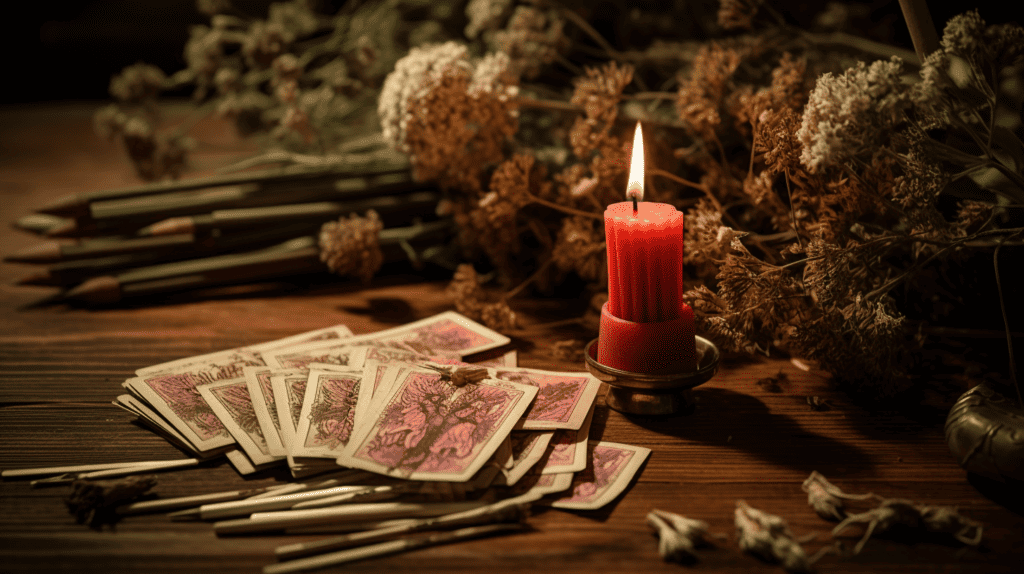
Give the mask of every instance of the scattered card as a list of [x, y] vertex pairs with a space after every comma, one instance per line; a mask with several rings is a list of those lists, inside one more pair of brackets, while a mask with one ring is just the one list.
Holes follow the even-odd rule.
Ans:
[[573, 473], [583, 470], [586, 466], [586, 457], [590, 426], [593, 418], [594, 406], [592, 408], [580, 429], [576, 431], [568, 430], [559, 430], [555, 431], [548, 447], [549, 452], [542, 473], [547, 474]]
[[362, 371], [337, 372], [333, 371], [311, 370], [308, 376], [301, 410], [295, 435], [297, 439], [292, 443], [291, 454], [296, 456], [337, 458], [348, 442], [356, 423], [356, 403], [361, 400], [369, 400], [369, 394], [361, 387]]
[[510, 486], [515, 484], [541, 460], [546, 453], [548, 445], [555, 431], [540, 432], [530, 431], [513, 431], [510, 436], [512, 455], [512, 466], [502, 470], [503, 483]]
[[198, 387], [200, 393], [255, 466], [263, 465], [284, 459], [283, 455], [275, 456], [270, 453], [265, 436], [257, 418], [246, 382], [245, 378], [238, 378], [202, 385]]
[[644, 461], [651, 452], [648, 448], [604, 441], [591, 441], [588, 446], [588, 463], [584, 471], [576, 474], [573, 479], [571, 495], [550, 502], [552, 507], [567, 509], [588, 510], [596, 509], [604, 506], [613, 500], [624, 491]]
[[528, 384], [538, 388], [538, 393], [534, 402], [528, 410], [519, 426], [522, 430], [579, 429], [583, 423], [594, 402], [601, 383], [586, 372], [554, 372], [523, 368], [509, 369], [498, 368], [491, 371], [494, 378]]

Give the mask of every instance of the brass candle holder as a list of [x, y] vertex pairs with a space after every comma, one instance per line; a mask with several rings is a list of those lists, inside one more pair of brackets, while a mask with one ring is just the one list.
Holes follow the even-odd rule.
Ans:
[[604, 365], [597, 360], [598, 339], [593, 340], [583, 349], [587, 370], [596, 378], [610, 387], [606, 401], [609, 407], [627, 414], [650, 415], [670, 415], [690, 411], [694, 406], [692, 389], [710, 380], [717, 372], [720, 356], [718, 349], [711, 341], [696, 335], [697, 369], [691, 372], [660, 374], [650, 374], [629, 372]]

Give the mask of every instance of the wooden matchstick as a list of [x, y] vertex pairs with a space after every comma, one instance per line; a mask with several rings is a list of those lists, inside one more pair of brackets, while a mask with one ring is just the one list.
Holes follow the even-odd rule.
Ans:
[[520, 523], [499, 523], [465, 528], [449, 532], [436, 533], [417, 537], [395, 540], [367, 546], [269, 565], [263, 568], [263, 574], [286, 574], [331, 566], [384, 555], [407, 551], [423, 547], [499, 533], [525, 530], [526, 526]]
[[461, 526], [479, 525], [498, 522], [521, 522], [527, 515], [530, 503], [508, 503], [505, 501], [463, 512], [448, 514], [432, 518], [420, 519], [370, 530], [333, 537], [312, 542], [284, 545], [275, 549], [275, 553], [280, 560], [291, 560], [299, 557], [390, 540], [402, 535], [429, 529], [437, 529]]
[[156, 466], [181, 462], [180, 460], [165, 461], [146, 461], [115, 463], [108, 463], [62, 466], [18, 469], [11, 469], [0, 472], [1, 478], [28, 478], [42, 476], [90, 472], [133, 467]]
[[319, 509], [254, 513], [250, 518], [221, 521], [214, 524], [214, 530], [218, 535], [269, 532], [301, 526], [330, 523], [361, 522], [400, 518], [411, 518], [435, 516], [468, 510], [482, 506], [483, 502], [429, 503], [412, 503], [388, 502], [349, 505]]
[[222, 502], [234, 501], [247, 498], [262, 493], [272, 493], [281, 488], [272, 486], [253, 489], [218, 492], [206, 494], [171, 498], [148, 500], [119, 506], [114, 510], [121, 515], [130, 515], [154, 512], [159, 512]]
[[371, 487], [347, 485], [286, 494], [253, 500], [240, 500], [210, 504], [206, 504], [200, 507], [200, 515], [203, 520], [211, 520], [250, 515], [254, 513], [288, 509], [301, 502], [320, 498], [331, 497], [339, 494], [363, 491]]

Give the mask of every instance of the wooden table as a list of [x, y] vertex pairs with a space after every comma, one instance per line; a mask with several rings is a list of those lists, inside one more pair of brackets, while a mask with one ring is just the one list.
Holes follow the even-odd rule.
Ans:
[[[796, 534], [819, 533], [818, 540], [805, 545], [811, 552], [830, 540], [831, 524], [816, 517], [799, 486], [811, 471], [818, 470], [848, 492], [867, 492], [953, 506], [987, 526], [981, 549], [965, 549], [943, 537], [875, 538], [854, 558], [824, 557], [819, 570], [841, 572], [1021, 572], [1024, 512], [1005, 498], [1007, 490], [966, 476], [945, 447], [940, 416], [922, 420], [895, 414], [870, 414], [827, 386], [826, 378], [781, 359], [725, 362], [719, 375], [697, 391], [698, 409], [693, 415], [668, 419], [629, 418], [598, 403], [591, 437], [647, 446], [654, 451], [638, 479], [611, 507], [593, 512], [536, 511], [529, 533], [467, 542], [350, 564], [345, 572], [413, 571], [418, 572], [679, 572], [681, 566], [663, 563], [644, 515], [654, 507], [705, 520], [721, 538], [699, 554], [698, 572], [781, 571], [737, 550], [732, 516], [737, 499], [786, 518]], [[211, 300], [180, 298], [149, 305], [97, 310], [61, 306], [31, 307], [47, 291], [10, 285], [28, 270], [11, 263], [0, 265], [0, 431], [0, 468], [8, 468], [174, 458], [182, 454], [109, 403], [121, 390], [120, 383], [138, 367], [342, 323], [362, 334], [450, 309], [442, 281], [424, 282], [412, 276], [383, 277], [367, 289], [348, 282], [233, 295]], [[31, 489], [26, 481], [0, 483], [0, 570], [7, 572], [255, 572], [273, 561], [274, 546], [311, 537], [216, 537], [208, 524], [171, 522], [163, 515], [131, 517], [100, 533], [76, 524], [63, 505], [68, 487]], [[91, 106], [63, 105], [0, 110], [0, 189], [5, 223], [66, 192], [128, 185], [134, 180], [118, 149], [91, 135]], [[517, 334], [521, 366], [581, 371], [582, 365], [555, 360], [548, 350], [555, 340], [593, 336], [573, 326], [545, 327], [544, 323], [565, 317], [565, 301], [535, 300], [519, 302], [527, 329]], [[162, 474], [155, 492], [167, 497], [272, 484], [287, 480], [286, 471], [270, 471], [244, 480], [225, 464]], [[27, 247], [40, 240], [4, 226], [0, 232], [0, 254]], [[789, 377], [779, 393], [769, 392], [756, 382], [781, 370]], [[824, 397], [833, 407], [820, 412], [808, 407], [806, 396]], [[203, 141], [234, 142], [211, 126]]]

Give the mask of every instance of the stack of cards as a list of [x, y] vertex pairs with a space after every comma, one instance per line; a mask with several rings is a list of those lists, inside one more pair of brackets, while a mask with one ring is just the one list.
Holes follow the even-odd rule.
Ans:
[[[354, 336], [348, 328], [340, 325], [271, 342], [183, 359], [138, 370], [114, 404], [133, 413], [182, 449], [201, 459], [224, 454], [239, 473], [248, 474], [275, 464], [288, 464], [295, 478], [341, 469], [361, 469], [382, 477], [437, 487], [459, 484], [463, 493], [494, 488], [513, 496], [536, 498], [566, 491], [562, 498], [546, 497], [556, 507], [583, 509], [602, 507], [624, 490], [650, 451], [642, 447], [587, 440], [600, 383], [585, 372], [553, 372], [518, 367], [515, 350], [473, 365], [463, 362], [467, 356], [507, 345], [510, 339], [454, 312], [446, 312], [423, 320], [368, 335]], [[459, 369], [475, 369], [477, 382], [457, 384]]]

